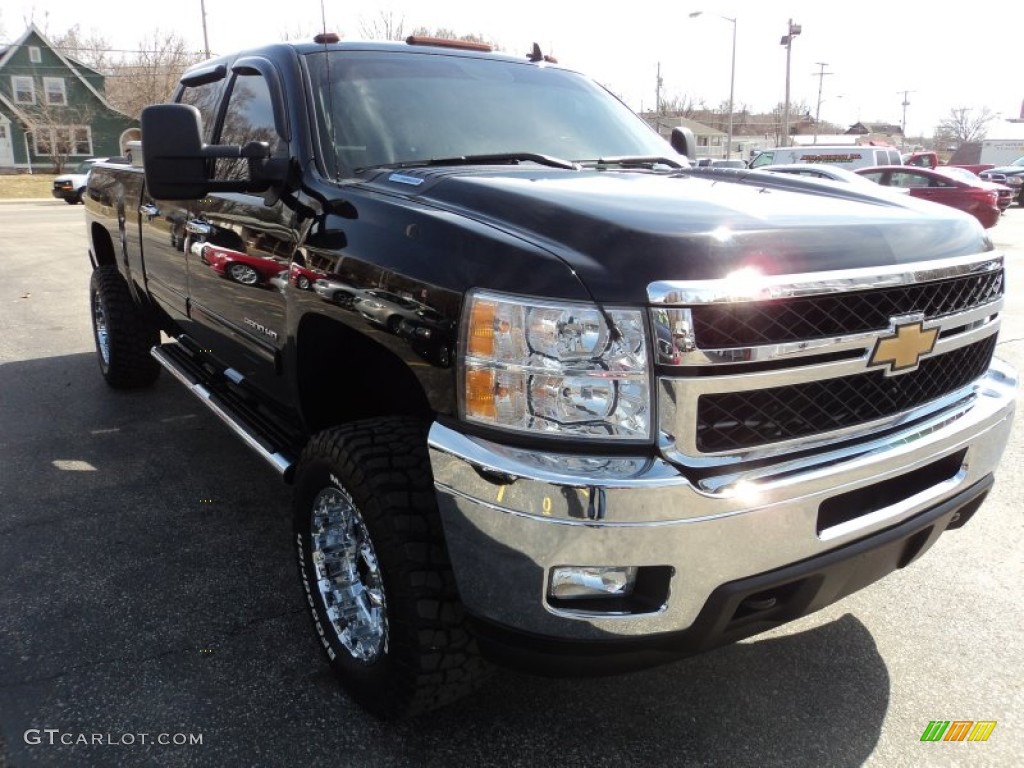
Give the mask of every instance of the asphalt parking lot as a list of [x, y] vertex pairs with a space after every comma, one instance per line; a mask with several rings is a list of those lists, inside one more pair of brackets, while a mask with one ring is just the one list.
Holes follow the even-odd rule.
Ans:
[[[399, 724], [381, 724], [359, 711], [336, 686], [312, 633], [299, 586], [290, 535], [289, 489], [215, 418], [167, 375], [148, 393], [116, 393], [102, 384], [94, 356], [88, 313], [88, 265], [82, 208], [57, 201], [0, 202], [4, 278], [0, 285], [0, 666], [0, 766], [588, 766], [1012, 766], [1024, 755], [1024, 636], [1022, 632], [1024, 420], [1018, 419], [994, 492], [971, 524], [943, 536], [922, 560], [829, 608], [767, 635], [658, 669], [597, 679], [557, 680], [499, 671], [481, 692], [442, 711]], [[1008, 259], [1008, 298], [998, 355], [1024, 370], [1024, 209], [1014, 206], [991, 234]], [[987, 742], [921, 743], [920, 737], [931, 720], [996, 721]]]

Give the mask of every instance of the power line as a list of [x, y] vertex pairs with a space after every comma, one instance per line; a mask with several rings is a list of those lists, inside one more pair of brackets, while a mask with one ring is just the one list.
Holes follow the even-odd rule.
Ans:
[[[131, 49], [109, 48], [90, 46], [76, 46], [54, 45], [51, 49], [67, 55], [73, 55], [80, 52], [99, 53], [151, 54], [164, 55], [168, 53], [168, 49], [147, 49], [141, 48]], [[5, 52], [11, 48], [26, 48], [39, 47], [23, 43], [17, 44], [13, 43], [7, 44], [0, 43], [0, 52]], [[202, 50], [190, 50], [180, 52], [201, 56], [206, 53]]]

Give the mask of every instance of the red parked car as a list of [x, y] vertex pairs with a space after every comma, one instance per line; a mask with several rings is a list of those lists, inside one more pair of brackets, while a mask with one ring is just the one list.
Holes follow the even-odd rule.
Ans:
[[856, 173], [884, 186], [908, 189], [911, 196], [957, 208], [975, 216], [985, 228], [990, 228], [998, 222], [1001, 212], [999, 207], [998, 192], [980, 178], [975, 182], [969, 179], [956, 178], [928, 168], [901, 166], [873, 166], [857, 169]]
[[1010, 206], [1017, 194], [1017, 191], [1001, 181], [997, 181], [992, 178], [984, 178], [964, 168], [953, 166], [939, 166], [935, 170], [939, 173], [976, 184], [980, 178], [982, 185], [997, 192], [998, 198], [998, 206], [1002, 212]]
[[273, 259], [246, 254], [236, 250], [206, 243], [195, 243], [193, 252], [198, 248], [200, 260], [216, 272], [236, 282], [247, 285], [265, 285], [269, 280], [280, 272], [288, 270], [288, 264]]

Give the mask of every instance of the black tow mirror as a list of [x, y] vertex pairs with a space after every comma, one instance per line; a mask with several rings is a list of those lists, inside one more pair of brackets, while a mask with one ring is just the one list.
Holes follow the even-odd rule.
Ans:
[[199, 111], [193, 105], [177, 104], [163, 104], [146, 107], [141, 115], [142, 147], [146, 183], [149, 194], [155, 199], [186, 200], [202, 198], [211, 191], [249, 191], [252, 186], [251, 180], [215, 181], [210, 179], [211, 164], [206, 161], [216, 159], [244, 159], [256, 161], [266, 160], [270, 154], [268, 145], [263, 142], [250, 142], [243, 147], [231, 145], [205, 145], [202, 140], [202, 121]]
[[207, 164], [202, 156], [202, 123], [200, 113], [194, 106], [179, 104], [161, 104], [144, 108], [141, 117], [143, 163], [147, 188], [150, 195], [157, 199], [195, 199], [203, 197], [207, 191]]

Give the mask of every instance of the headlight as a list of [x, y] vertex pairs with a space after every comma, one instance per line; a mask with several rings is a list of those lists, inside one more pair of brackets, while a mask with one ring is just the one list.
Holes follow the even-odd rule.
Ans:
[[462, 416], [469, 421], [518, 431], [568, 436], [590, 436], [615, 439], [649, 439], [651, 434], [650, 381], [643, 315], [639, 309], [600, 309], [595, 305], [536, 300], [479, 292], [468, 298], [463, 319], [462, 365], [460, 371], [460, 401]]

